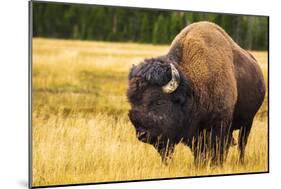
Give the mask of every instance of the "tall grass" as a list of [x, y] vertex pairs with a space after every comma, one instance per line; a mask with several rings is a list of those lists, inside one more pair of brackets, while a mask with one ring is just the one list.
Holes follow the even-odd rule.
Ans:
[[[267, 171], [267, 151], [267, 101], [266, 99], [255, 120], [246, 151], [245, 164], [238, 164], [238, 151], [236, 147], [231, 148], [227, 161], [223, 167], [195, 167], [190, 149], [181, 144], [176, 147], [173, 161], [167, 166], [163, 165], [159, 156], [152, 146], [140, 142], [136, 139], [134, 130], [127, 116], [129, 105], [126, 98], [127, 80], [128, 71], [132, 64], [137, 64], [144, 58], [165, 54], [169, 46], [158, 46], [128, 43], [87, 42], [66, 40], [37, 39], [33, 39], [33, 103], [32, 107], [33, 129], [33, 186], [67, 184], [112, 181], [191, 176], [216, 174], [239, 173], [259, 171]], [[259, 61], [266, 79], [267, 77], [267, 52], [252, 52]]]

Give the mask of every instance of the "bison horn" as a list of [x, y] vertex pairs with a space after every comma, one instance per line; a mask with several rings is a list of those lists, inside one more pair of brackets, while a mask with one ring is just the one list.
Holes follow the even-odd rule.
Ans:
[[170, 81], [165, 85], [162, 88], [163, 92], [166, 93], [171, 93], [175, 91], [179, 85], [180, 81], [180, 76], [178, 71], [174, 65], [172, 64], [170, 64], [171, 69], [171, 73], [172, 77]]

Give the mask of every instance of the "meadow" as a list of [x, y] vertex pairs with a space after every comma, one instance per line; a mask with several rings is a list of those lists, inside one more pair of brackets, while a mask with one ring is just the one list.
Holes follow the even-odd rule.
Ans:
[[[33, 42], [32, 91], [32, 124], [33, 186], [87, 183], [177, 177], [254, 172], [268, 171], [268, 145], [267, 141], [268, 131], [267, 113], [268, 109], [267, 96], [255, 119], [246, 150], [245, 163], [239, 165], [237, 146], [232, 147], [224, 167], [195, 167], [193, 161], [193, 157], [189, 148], [181, 144], [176, 147], [173, 161], [167, 166], [163, 165], [158, 154], [152, 146], [140, 142], [136, 139], [134, 129], [129, 120], [127, 114], [129, 107], [126, 96], [128, 71], [133, 64], [137, 64], [145, 58], [162, 55], [167, 52], [169, 47], [143, 44], [64, 40], [35, 38]], [[257, 59], [263, 71], [266, 82], [268, 70], [267, 52], [252, 52]]]

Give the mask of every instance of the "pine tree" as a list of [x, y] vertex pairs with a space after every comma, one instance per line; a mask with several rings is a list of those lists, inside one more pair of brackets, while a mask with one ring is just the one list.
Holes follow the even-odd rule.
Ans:
[[168, 43], [169, 39], [168, 31], [168, 27], [167, 23], [162, 15], [160, 15], [156, 21], [154, 25], [153, 32], [153, 43], [157, 44], [157, 43], [161, 44]]
[[147, 15], [144, 15], [142, 18], [141, 22], [140, 37], [140, 41], [143, 42], [150, 42], [151, 38], [150, 40], [149, 32], [150, 34], [148, 19]]
[[268, 48], [268, 17], [262, 17], [218, 14], [212, 13], [184, 12], [176, 11], [162, 11], [120, 8], [112, 7], [90, 6], [86, 6], [70, 4], [54, 4], [37, 2], [33, 2], [33, 33], [34, 37], [41, 37], [75, 39], [117, 41], [130, 41], [159, 44], [169, 44], [180, 31], [187, 25], [197, 21], [207, 20], [218, 24], [240, 45], [244, 48], [249, 49], [254, 49], [263, 50]]

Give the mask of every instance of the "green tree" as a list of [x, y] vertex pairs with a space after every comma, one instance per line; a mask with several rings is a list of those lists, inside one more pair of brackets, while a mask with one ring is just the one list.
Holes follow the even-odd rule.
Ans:
[[153, 43], [158, 44], [156, 43], [161, 44], [168, 43], [169, 39], [168, 30], [168, 26], [167, 19], [166, 21], [162, 15], [160, 15], [156, 21], [154, 25], [153, 32]]
[[174, 38], [185, 26], [184, 21], [183, 14], [182, 14], [179, 12], [174, 12], [176, 13], [172, 13], [170, 20], [170, 25], [169, 29], [170, 29], [169, 35], [170, 33], [169, 39], [170, 41], [174, 39]]
[[247, 16], [209, 13], [157, 10], [122, 8], [99, 6], [81, 5], [39, 2], [33, 2], [33, 36], [37, 37], [64, 38], [88, 40], [126, 41], [130, 41], [159, 44], [169, 44], [180, 31], [186, 26], [194, 22], [201, 21], [209, 21], [214, 22], [221, 26], [238, 44], [245, 48], [263, 50], [268, 48], [268, 17]]
[[142, 18], [141, 24], [140, 35], [140, 41], [143, 42], [150, 42], [151, 39], [149, 34], [150, 32], [148, 17], [149, 16], [145, 15]]

